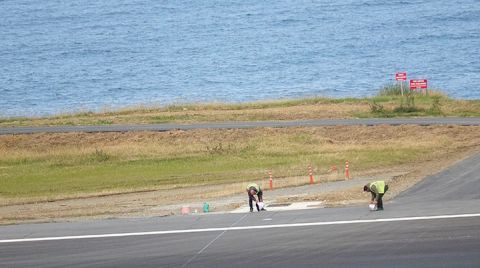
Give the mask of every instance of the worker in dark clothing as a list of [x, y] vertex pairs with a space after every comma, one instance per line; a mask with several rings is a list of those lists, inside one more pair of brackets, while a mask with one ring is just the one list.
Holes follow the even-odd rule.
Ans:
[[370, 192], [372, 197], [371, 200], [372, 203], [376, 204], [377, 208], [377, 210], [383, 210], [383, 203], [382, 199], [384, 194], [386, 193], [388, 189], [388, 185], [383, 181], [377, 181], [370, 183], [366, 184], [363, 188], [364, 192]]
[[[262, 207], [261, 209], [258, 203], [261, 202], [263, 202], [263, 193], [259, 185], [255, 184], [256, 183], [252, 183], [247, 186], [247, 192], [249, 199], [250, 212], [253, 212], [253, 201], [255, 201], [257, 211], [266, 210]], [[255, 194], [258, 198], [258, 201], [257, 199], [255, 196]]]

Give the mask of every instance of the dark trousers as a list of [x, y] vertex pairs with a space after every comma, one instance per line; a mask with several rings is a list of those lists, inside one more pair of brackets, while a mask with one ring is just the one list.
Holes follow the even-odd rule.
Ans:
[[377, 205], [377, 209], [383, 209], [383, 201], [382, 199], [384, 194], [378, 194]]
[[383, 201], [382, 199], [384, 194], [378, 194], [378, 198], [377, 195], [377, 194], [373, 192], [371, 192], [372, 197], [372, 201], [375, 200], [377, 200], [377, 209], [383, 209]]
[[[249, 202], [250, 210], [253, 210], [253, 204], [254, 196], [249, 194], [248, 193], [249, 198]], [[263, 192], [261, 191], [257, 193], [258, 201], [259, 202], [263, 202]], [[258, 205], [256, 204], [257, 211], [260, 211], [260, 209]]]

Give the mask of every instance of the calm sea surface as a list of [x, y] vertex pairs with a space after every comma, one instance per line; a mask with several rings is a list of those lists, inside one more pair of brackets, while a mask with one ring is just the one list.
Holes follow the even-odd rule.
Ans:
[[343, 0], [329, 1], [235, 0], [231, 1], [135, 0], [30, 1], [20, 0], [0, 0], [0, 116], [39, 116], [90, 110], [95, 111], [142, 105], [163, 105], [190, 102], [236, 102], [312, 96], [343, 97], [373, 96], [382, 86], [394, 82], [395, 71], [407, 71], [409, 79], [428, 79], [430, 88], [441, 89], [453, 98], [480, 99], [480, 1], [400, 0], [381, 1]]

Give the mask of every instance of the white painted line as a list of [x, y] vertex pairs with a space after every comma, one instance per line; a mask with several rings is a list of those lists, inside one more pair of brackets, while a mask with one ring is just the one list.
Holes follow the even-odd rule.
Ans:
[[300, 227], [319, 226], [370, 223], [392, 222], [411, 221], [424, 220], [447, 219], [480, 217], [480, 213], [475, 214], [465, 214], [449, 215], [427, 216], [413, 217], [391, 218], [378, 219], [358, 220], [332, 221], [326, 222], [299, 223], [291, 224], [260, 225], [254, 226], [228, 227], [197, 229], [171, 230], [167, 231], [136, 232], [128, 233], [104, 234], [90, 235], [72, 236], [50, 237], [34, 238], [12, 239], [8, 239], [0, 240], [0, 243], [30, 242], [43, 241], [70, 240], [81, 239], [104, 238], [126, 237], [133, 236], [163, 235], [168, 234], [180, 234], [191, 233], [208, 232], [249, 230], [262, 229], [284, 228], [293, 227]]

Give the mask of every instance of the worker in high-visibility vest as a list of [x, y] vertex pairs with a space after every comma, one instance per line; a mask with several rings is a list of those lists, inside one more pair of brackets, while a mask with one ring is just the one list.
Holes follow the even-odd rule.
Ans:
[[[249, 199], [250, 212], [253, 212], [253, 201], [255, 201], [255, 206], [256, 204], [257, 211], [265, 210], [262, 206], [260, 209], [259, 202], [263, 202], [263, 193], [259, 185], [254, 183], [250, 183], [246, 188]], [[257, 199], [255, 196], [255, 194], [258, 198], [258, 201]]]
[[366, 184], [363, 188], [364, 192], [370, 192], [371, 194], [371, 203], [376, 204], [377, 210], [383, 210], [383, 203], [382, 199], [384, 194], [386, 193], [388, 189], [388, 185], [382, 180], [378, 181], [377, 181]]

